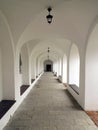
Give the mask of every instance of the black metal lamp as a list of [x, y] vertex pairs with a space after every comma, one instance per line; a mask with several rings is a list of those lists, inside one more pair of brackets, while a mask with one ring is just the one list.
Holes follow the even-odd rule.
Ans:
[[50, 14], [50, 11], [53, 9], [50, 7], [47, 9], [49, 13], [46, 17], [47, 19], [47, 21], [50, 25], [51, 24], [53, 16]]

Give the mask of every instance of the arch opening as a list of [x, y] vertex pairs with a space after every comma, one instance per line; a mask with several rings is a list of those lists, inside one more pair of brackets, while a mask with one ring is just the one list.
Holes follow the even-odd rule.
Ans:
[[74, 43], [71, 48], [69, 60], [69, 84], [72, 84], [77, 86], [78, 87], [79, 87], [80, 73], [80, 61], [79, 52], [77, 47]]
[[88, 110], [98, 110], [98, 101], [97, 103], [98, 99], [98, 23], [97, 23], [94, 28], [88, 40], [88, 43], [86, 53], [86, 59], [85, 63], [86, 61], [85, 70], [85, 80], [86, 78], [85, 83], [85, 109]]
[[44, 71], [47, 72], [53, 72], [53, 61], [49, 60], [45, 60], [44, 63]]
[[19, 69], [20, 81], [20, 95], [22, 95], [29, 86], [30, 85], [29, 72], [29, 59], [28, 52], [26, 44], [24, 45], [23, 45], [20, 51], [19, 61], [20, 61], [19, 65]]

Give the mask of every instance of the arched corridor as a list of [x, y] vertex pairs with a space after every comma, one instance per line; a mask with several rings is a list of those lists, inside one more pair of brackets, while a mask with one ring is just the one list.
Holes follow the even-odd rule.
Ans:
[[16, 129], [25, 130], [49, 130], [67, 130], [65, 129], [74, 130], [97, 130], [97, 128], [95, 125], [86, 114], [78, 104], [69, 93], [65, 86], [61, 83], [58, 82], [56, 77], [53, 76], [53, 73], [47, 72], [42, 75], [42, 77], [38, 81], [34, 87], [23, 102], [15, 113], [14, 115], [8, 124], [4, 129], [5, 130], [18, 130]]
[[[33, 95], [33, 91], [42, 90], [44, 91], [44, 88], [43, 89], [39, 88], [35, 85], [38, 81], [40, 86], [44, 86], [50, 83], [51, 85], [55, 84], [57, 85], [55, 89], [50, 88], [57, 93], [57, 86], [61, 87], [60, 95], [57, 96], [63, 95], [63, 98], [58, 99], [55, 95], [51, 95], [53, 99], [51, 99], [52, 104], [57, 105], [54, 103], [55, 97], [60, 104], [63, 107], [54, 108], [57, 110], [58, 108], [62, 111], [65, 107], [65, 111], [69, 109], [68, 113], [70, 114], [70, 104], [73, 108], [75, 106], [67, 102], [69, 104], [67, 107], [66, 100], [72, 96], [81, 107], [85, 111], [98, 111], [98, 0], [5, 0], [0, 0], [0, 129], [2, 130], [12, 118], [15, 112], [31, 91], [32, 95], [33, 101], [41, 100], [40, 98], [46, 95], [40, 93], [38, 100], [36, 94]], [[51, 7], [52, 22], [51, 23], [47, 22], [48, 8]], [[49, 72], [53, 73], [51, 78], [46, 74]], [[59, 83], [55, 80], [53, 78], [58, 78]], [[63, 102], [64, 106], [61, 103], [64, 98], [65, 102]], [[45, 91], [47, 91], [47, 97], [48, 95], [48, 87]], [[63, 83], [66, 87], [66, 90], [63, 86]], [[64, 94], [63, 87], [66, 92]], [[60, 129], [55, 127], [52, 129]], [[66, 95], [68, 90], [69, 95]], [[48, 102], [47, 98], [46, 96], [47, 104]], [[42, 76], [45, 71], [46, 73]], [[34, 85], [36, 87], [33, 89]], [[30, 103], [28, 101], [27, 105]], [[63, 116], [59, 118], [63, 118]]]

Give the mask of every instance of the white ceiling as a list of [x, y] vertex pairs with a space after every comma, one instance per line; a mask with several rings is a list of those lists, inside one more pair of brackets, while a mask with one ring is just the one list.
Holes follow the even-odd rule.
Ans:
[[[6, 18], [11, 30], [14, 42], [17, 47], [18, 44], [29, 43], [29, 48], [31, 49], [32, 44], [34, 45], [46, 40], [49, 42], [51, 40], [60, 47], [63, 51], [64, 47], [67, 49], [71, 42], [75, 42], [77, 44], [84, 44], [86, 40], [88, 33], [88, 31], [94, 21], [94, 20], [98, 14], [98, 0], [0, 0], [0, 9]], [[48, 5], [53, 7], [51, 14], [53, 14], [53, 21], [51, 25], [48, 24], [45, 17], [48, 14], [47, 9]], [[64, 42], [64, 39], [70, 41], [68, 45], [68, 42]]]

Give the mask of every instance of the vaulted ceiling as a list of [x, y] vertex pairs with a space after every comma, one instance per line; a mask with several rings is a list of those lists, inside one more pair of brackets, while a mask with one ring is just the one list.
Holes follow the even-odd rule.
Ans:
[[[43, 41], [43, 42], [47, 40], [47, 43], [51, 41], [58, 45], [63, 51], [63, 47], [67, 48], [70, 44], [71, 42], [75, 42], [77, 44], [85, 44], [90, 29], [92, 25], [98, 14], [98, 0], [0, 0], [0, 10], [4, 15], [10, 27], [14, 42], [15, 46], [26, 43], [28, 43], [29, 47], [33, 46], [29, 44], [37, 44]], [[53, 8], [51, 13], [54, 17], [53, 16], [53, 21], [51, 25], [48, 24], [46, 18], [47, 13], [48, 15], [47, 8], [49, 5]], [[68, 42], [65, 41], [70, 41], [68, 45]]]

